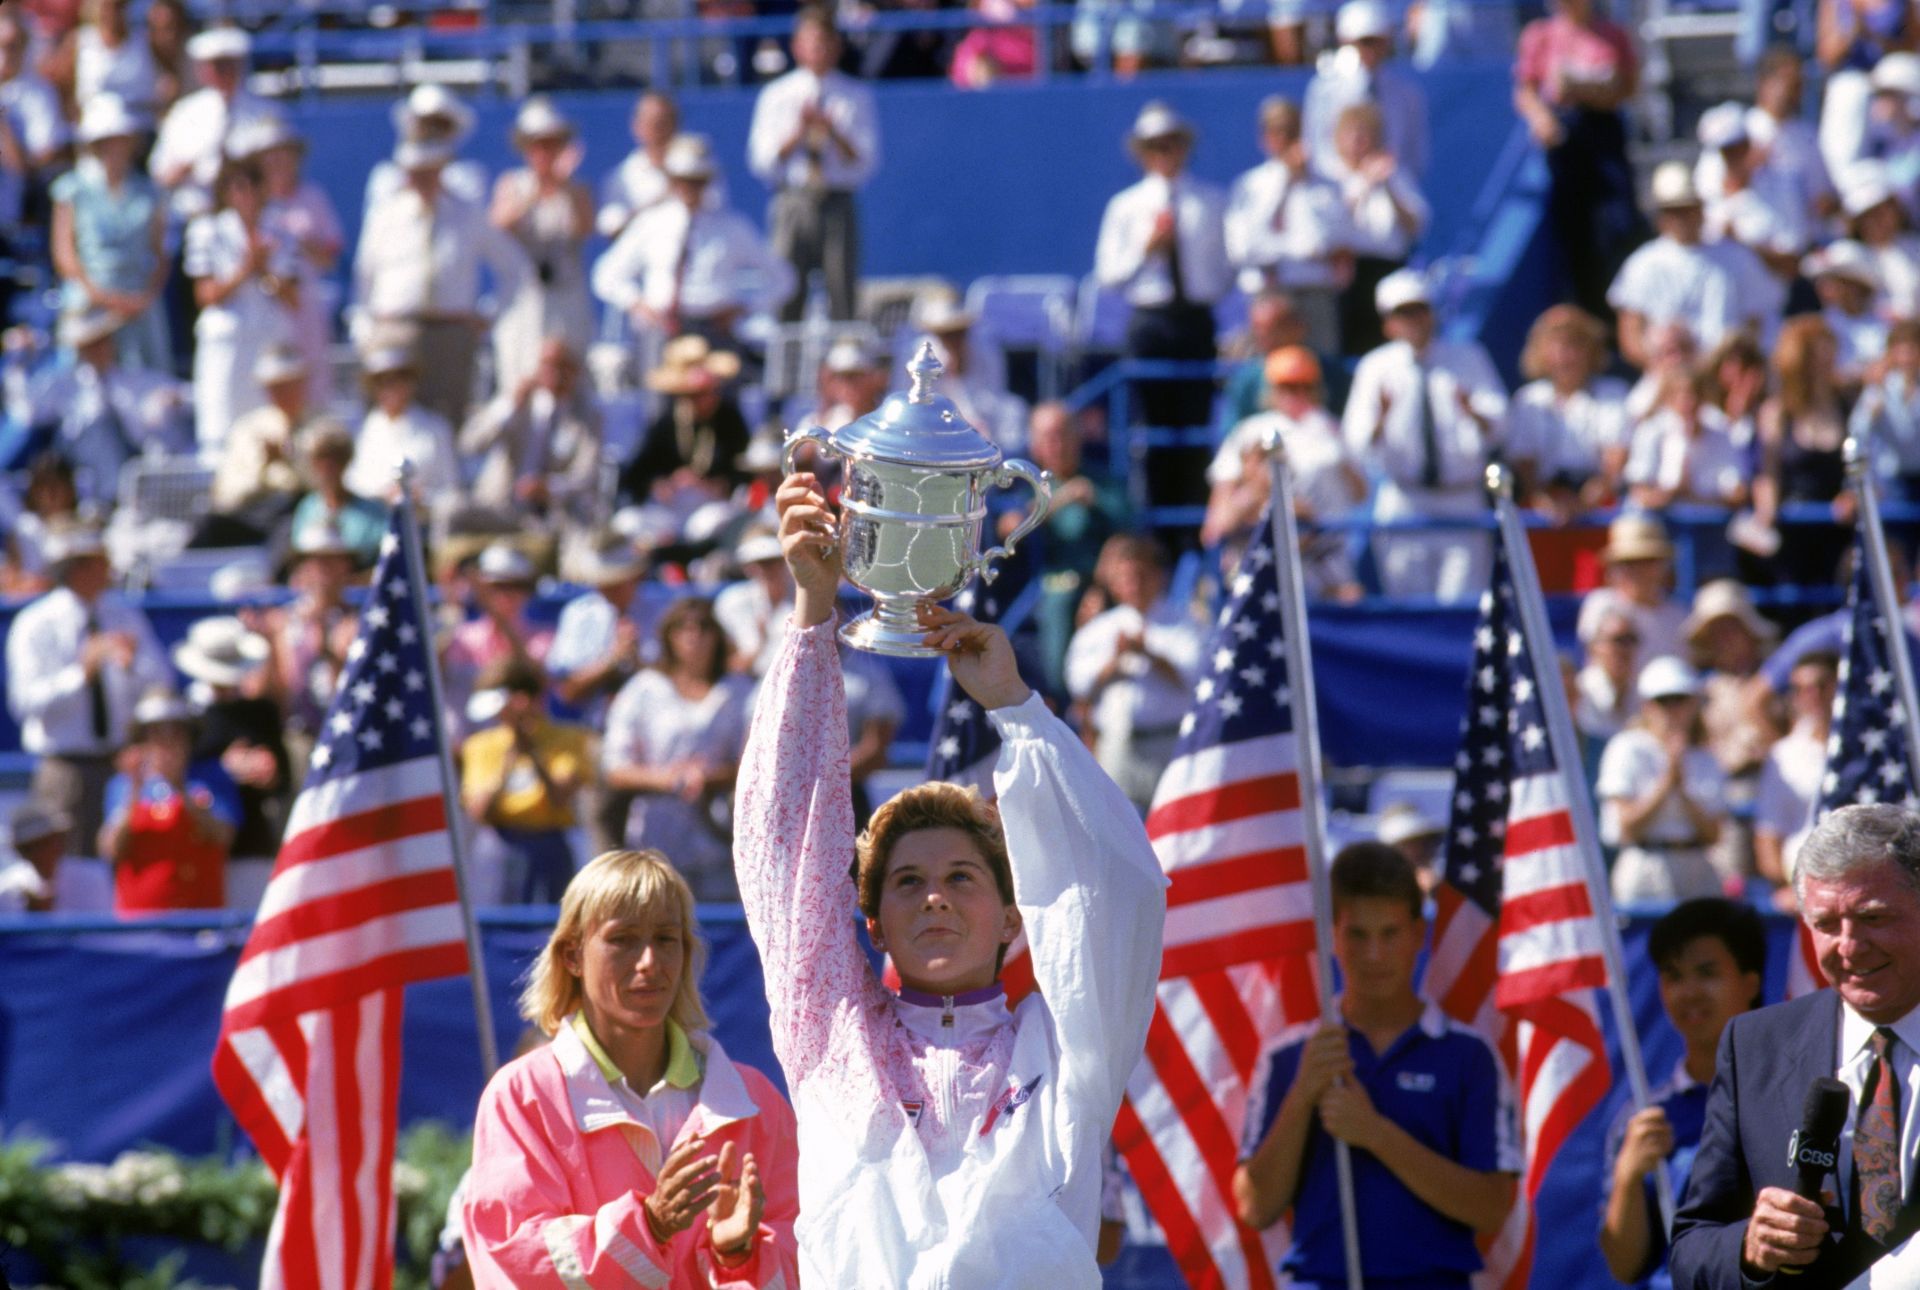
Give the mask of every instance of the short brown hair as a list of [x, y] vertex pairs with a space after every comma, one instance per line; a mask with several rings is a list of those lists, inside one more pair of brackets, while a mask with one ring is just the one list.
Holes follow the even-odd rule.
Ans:
[[712, 653], [704, 669], [704, 679], [710, 683], [719, 681], [726, 671], [729, 646], [728, 638], [714, 611], [712, 600], [699, 596], [687, 596], [673, 602], [663, 614], [658, 624], [657, 635], [660, 650], [658, 666], [663, 670], [684, 661], [677, 658], [670, 640], [673, 633], [686, 622], [699, 622], [707, 627], [713, 639]]
[[955, 828], [969, 835], [990, 869], [1003, 902], [1013, 905], [1015, 898], [1006, 844], [997, 811], [976, 788], [936, 781], [903, 790], [879, 808], [856, 843], [855, 880], [860, 910], [866, 918], [877, 918], [884, 879], [893, 846], [906, 834], [924, 829]]
[[1347, 902], [1364, 899], [1378, 899], [1403, 903], [1417, 921], [1423, 919], [1423, 898], [1412, 863], [1396, 848], [1377, 841], [1352, 842], [1336, 855], [1329, 869], [1329, 881], [1333, 915], [1337, 919]]

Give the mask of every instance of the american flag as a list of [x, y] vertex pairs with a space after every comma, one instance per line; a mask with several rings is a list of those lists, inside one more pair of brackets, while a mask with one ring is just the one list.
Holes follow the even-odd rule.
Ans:
[[1287, 1026], [1319, 1015], [1313, 972], [1313, 909], [1300, 807], [1301, 795], [1318, 787], [1302, 783], [1285, 658], [1285, 625], [1270, 524], [1263, 519], [1233, 578], [1171, 763], [1158, 788], [1145, 826], [1171, 882], [1161, 982], [1143, 1059], [1131, 1077], [1114, 1136], [1143, 1198], [1166, 1235], [1170, 1252], [1191, 1287], [1272, 1287], [1285, 1232], [1258, 1233], [1237, 1222], [1231, 1187], [1250, 1080], [1263, 1046]]
[[468, 957], [442, 794], [441, 721], [431, 702], [423, 596], [406, 571], [402, 511], [396, 508], [361, 614], [358, 636], [317, 741], [304, 787], [292, 806], [284, 843], [227, 993], [213, 1071], [220, 1093], [281, 1186], [260, 1280], [261, 1287], [385, 1288], [392, 1277], [392, 1172], [404, 984], [467, 971]]
[[[1861, 524], [1855, 547], [1855, 570], [1850, 587], [1836, 694], [1827, 747], [1827, 764], [1813, 811], [1815, 820], [1844, 805], [1897, 801], [1915, 807], [1914, 774], [1905, 727], [1908, 716], [1902, 705], [1890, 654], [1889, 623], [1900, 623], [1898, 612], [1890, 614], [1878, 603], [1867, 555], [1868, 525]], [[1787, 996], [1796, 997], [1825, 987], [1826, 981], [1817, 961], [1809, 931], [1802, 922], [1798, 935], [1798, 952], [1788, 966]]]
[[1525, 1157], [1524, 1196], [1487, 1253], [1487, 1279], [1494, 1285], [1525, 1286], [1532, 1259], [1531, 1201], [1564, 1139], [1606, 1094], [1611, 1078], [1592, 990], [1607, 986], [1603, 938], [1574, 834], [1567, 777], [1555, 760], [1505, 549], [1499, 551], [1476, 631], [1448, 831], [1444, 843], [1427, 993], [1448, 1015], [1482, 1032], [1500, 1053], [1518, 1089]]

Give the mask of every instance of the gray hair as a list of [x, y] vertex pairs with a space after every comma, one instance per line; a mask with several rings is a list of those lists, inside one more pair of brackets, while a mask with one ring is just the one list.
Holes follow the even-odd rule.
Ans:
[[1920, 892], [1920, 814], [1894, 803], [1843, 806], [1830, 814], [1807, 836], [1798, 853], [1793, 875], [1796, 894], [1802, 894], [1804, 878], [1832, 881], [1879, 864], [1892, 862], [1912, 888]]

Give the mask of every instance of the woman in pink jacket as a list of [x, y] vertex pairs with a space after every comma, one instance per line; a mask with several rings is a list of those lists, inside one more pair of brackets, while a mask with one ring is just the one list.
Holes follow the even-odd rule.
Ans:
[[564, 895], [557, 925], [521, 998], [521, 1014], [554, 1040], [499, 1070], [482, 1096], [461, 1218], [476, 1287], [530, 1290], [535, 1287], [787, 1288], [798, 1286], [793, 1224], [797, 1213], [795, 1120], [788, 1103], [760, 1071], [731, 1062], [708, 1028], [697, 985], [704, 959], [690, 888], [656, 851], [616, 851], [601, 854], [573, 878]]

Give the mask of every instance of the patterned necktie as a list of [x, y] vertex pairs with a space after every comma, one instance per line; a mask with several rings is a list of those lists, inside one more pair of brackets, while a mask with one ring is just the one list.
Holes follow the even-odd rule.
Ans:
[[1885, 1027], [1876, 1028], [1869, 1045], [1873, 1056], [1862, 1091], [1854, 1135], [1853, 1151], [1860, 1231], [1882, 1245], [1890, 1245], [1901, 1204], [1901, 1164], [1899, 1154], [1899, 1088], [1891, 1056], [1895, 1035]]
[[1188, 299], [1180, 246], [1177, 197], [1176, 193], [1170, 196], [1167, 211], [1172, 218], [1173, 234], [1167, 246], [1167, 262], [1174, 304], [1185, 305]]

